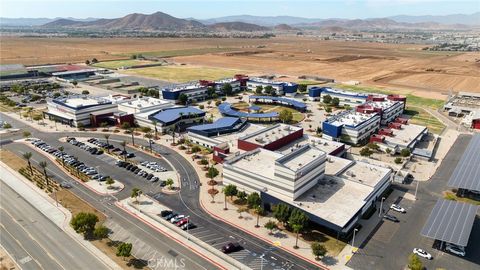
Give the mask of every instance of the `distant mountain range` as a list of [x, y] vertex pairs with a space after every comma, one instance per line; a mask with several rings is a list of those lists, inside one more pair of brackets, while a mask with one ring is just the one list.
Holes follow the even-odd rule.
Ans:
[[187, 19], [177, 18], [163, 12], [157, 12], [149, 15], [136, 13], [130, 14], [120, 18], [112, 19], [101, 19], [89, 18], [85, 19], [63, 18], [52, 19], [40, 18], [35, 19], [27, 18], [10, 19], [6, 18], [0, 18], [1, 25], [35, 26], [45, 28], [76, 28], [106, 30], [129, 30], [152, 31], [190, 31], [194, 30], [215, 31], [231, 31], [252, 32], [275, 31], [297, 31], [301, 29], [315, 29], [370, 30], [419, 29], [464, 29], [474, 25], [480, 26], [480, 13], [468, 15], [426, 16], [411, 16], [401, 15], [388, 18], [358, 19], [315, 19], [287, 16], [259, 16], [243, 15], [223, 17], [205, 20]]

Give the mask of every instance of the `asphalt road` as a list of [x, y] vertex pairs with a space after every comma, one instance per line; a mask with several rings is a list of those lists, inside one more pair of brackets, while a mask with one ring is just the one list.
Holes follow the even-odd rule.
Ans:
[[13, 190], [3, 183], [0, 191], [1, 197], [0, 220], [0, 233], [1, 243], [15, 259], [23, 269], [108, 269], [105, 265], [82, 246], [21, 197]]
[[[467, 146], [471, 136], [462, 135], [457, 140], [432, 178], [426, 182], [420, 182], [416, 201], [403, 200], [402, 198], [397, 198], [399, 204], [407, 210], [407, 214], [402, 214], [391, 211], [388, 213], [395, 216], [400, 220], [400, 224], [385, 221], [371, 234], [370, 238], [352, 258], [347, 265], [353, 268], [361, 270], [380, 269], [403, 269], [406, 265], [413, 248], [421, 248], [431, 253], [434, 259], [430, 261], [421, 259], [426, 269], [457, 269], [468, 270], [479, 269], [480, 258], [480, 222], [478, 218], [474, 225], [467, 249], [467, 256], [462, 258], [433, 248], [434, 240], [421, 236], [420, 232], [429, 216], [432, 209], [438, 199], [443, 197], [442, 192], [449, 189], [446, 184]], [[415, 184], [395, 186], [400, 189], [407, 189], [409, 193], [414, 193], [416, 183]]]
[[[138, 187], [146, 193], [177, 212], [190, 216], [193, 223], [198, 226], [197, 230], [192, 230], [192, 234], [215, 247], [219, 248], [228, 242], [236, 241], [241, 243], [244, 248], [241, 252], [231, 254], [232, 257], [254, 269], [315, 269], [319, 268], [283, 250], [279, 249], [236, 228], [213, 218], [201, 208], [199, 201], [198, 177], [192, 165], [176, 152], [161, 145], [154, 145], [154, 150], [159, 153], [172, 164], [180, 175], [182, 182], [182, 188], [180, 193], [175, 195], [166, 195], [160, 192], [160, 187], [152, 184], [142, 178], [115, 166], [107, 159], [100, 156], [93, 156], [83, 150], [69, 144], [59, 142], [58, 138], [63, 136], [80, 137], [89, 137], [94, 136], [100, 139], [104, 139], [102, 135], [98, 134], [93, 135], [86, 132], [62, 133], [44, 133], [34, 130], [20, 122], [14, 120], [8, 117], [5, 117], [16, 128], [31, 130], [33, 136], [43, 140], [49, 144], [56, 147], [62, 145], [66, 152], [72, 153], [88, 165], [98, 166], [99, 172], [121, 180], [125, 185], [125, 189], [120, 193], [115, 195], [115, 199], [123, 199], [130, 196], [131, 188]], [[135, 233], [145, 234], [140, 238], [156, 248], [163, 244], [163, 248], [175, 247], [181, 249], [178, 244], [174, 243], [167, 245], [163, 243], [157, 243], [159, 236], [151, 238], [152, 234], [158, 234], [149, 227], [134, 220], [109, 202], [105, 203], [100, 196], [96, 195], [79, 185], [75, 185], [73, 192], [90, 203], [95, 207], [103, 211], [112, 218], [120, 220], [124, 227]], [[3, 147], [20, 155], [25, 152], [34, 152], [30, 147], [16, 143], [4, 144]], [[62, 181], [71, 178], [50, 163], [47, 169], [54, 175], [54, 179]], [[203, 262], [202, 267], [206, 262], [192, 252], [175, 252], [192, 258], [192, 262]], [[152, 157], [131, 149], [139, 159], [155, 160], [163, 164], [162, 159]], [[118, 141], [129, 140], [129, 138], [112, 134], [108, 140], [118, 147]], [[40, 154], [34, 153], [33, 160], [34, 164], [44, 160], [44, 151]], [[146, 141], [136, 138], [135, 143], [147, 145]], [[4, 140], [21, 138], [19, 134], [10, 138], [3, 138]], [[131, 229], [129, 224], [135, 224]]]

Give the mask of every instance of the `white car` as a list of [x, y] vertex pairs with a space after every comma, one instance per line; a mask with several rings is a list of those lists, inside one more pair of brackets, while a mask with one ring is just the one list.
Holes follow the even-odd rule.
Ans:
[[416, 254], [421, 257], [426, 259], [431, 260], [433, 258], [431, 254], [422, 249], [418, 248], [414, 248], [413, 251], [414, 254]]
[[455, 255], [463, 257], [467, 254], [466, 253], [464, 249], [460, 247], [455, 245], [447, 244], [446, 247], [446, 251], [447, 251]]
[[402, 213], [406, 213], [406, 210], [403, 208], [395, 204], [392, 204], [390, 207], [390, 209], [395, 211], [398, 212]]

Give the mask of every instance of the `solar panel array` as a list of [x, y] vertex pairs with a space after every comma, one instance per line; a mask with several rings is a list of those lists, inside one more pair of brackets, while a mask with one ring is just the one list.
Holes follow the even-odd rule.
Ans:
[[473, 225], [477, 211], [479, 206], [449, 200], [439, 199], [435, 205], [428, 219], [421, 232], [421, 235], [434, 239], [435, 239], [461, 246], [467, 246], [469, 238]]
[[455, 169], [448, 182], [448, 186], [451, 187], [459, 188], [477, 191], [480, 191], [480, 134], [475, 134], [472, 138], [467, 148]]

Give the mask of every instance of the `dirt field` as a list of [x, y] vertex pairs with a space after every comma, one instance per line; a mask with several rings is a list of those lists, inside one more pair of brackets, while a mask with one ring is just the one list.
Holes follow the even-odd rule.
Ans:
[[244, 70], [251, 74], [275, 74], [294, 81], [301, 75], [310, 75], [333, 78], [339, 82], [354, 80], [360, 81], [364, 85], [368, 85], [403, 91], [411, 91], [422, 96], [429, 96], [433, 91], [438, 95], [445, 95], [450, 90], [480, 92], [480, 53], [432, 52], [420, 50], [425, 45], [388, 44], [333, 41], [324, 41], [313, 38], [293, 37], [280, 37], [268, 39], [176, 39], [172, 38], [156, 39], [117, 38], [111, 39], [49, 38], [22, 38], [4, 37], [0, 52], [2, 64], [12, 63], [37, 64], [63, 62], [83, 62], [94, 57], [100, 60], [117, 59], [125, 59], [126, 55], [133, 53], [145, 53], [163, 56], [181, 55], [168, 59], [177, 63], [185, 63], [197, 66]]

